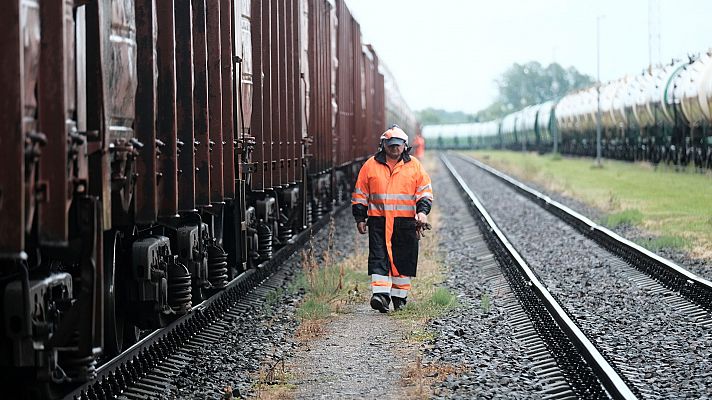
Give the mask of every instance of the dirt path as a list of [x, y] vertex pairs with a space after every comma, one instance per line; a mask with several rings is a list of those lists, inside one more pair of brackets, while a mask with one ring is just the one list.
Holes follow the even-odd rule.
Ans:
[[407, 341], [409, 331], [401, 321], [373, 310], [367, 304], [359, 304], [352, 312], [340, 315], [327, 323], [322, 334], [316, 339], [302, 342], [291, 361], [294, 378], [293, 382], [297, 387], [294, 398], [301, 399], [326, 398], [351, 398], [386, 399], [408, 398], [406, 384], [403, 378], [407, 373], [408, 366], [414, 364], [418, 349], [418, 345]]

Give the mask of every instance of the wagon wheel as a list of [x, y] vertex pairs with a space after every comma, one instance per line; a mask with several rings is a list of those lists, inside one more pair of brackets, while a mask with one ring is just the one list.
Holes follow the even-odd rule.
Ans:
[[104, 307], [104, 333], [105, 337], [104, 344], [105, 355], [112, 357], [121, 353], [126, 342], [127, 346], [131, 344], [131, 334], [135, 335], [136, 328], [125, 322], [126, 299], [125, 286], [126, 282], [125, 271], [121, 271], [122, 255], [121, 247], [122, 235], [119, 231], [113, 230], [106, 233], [104, 240], [104, 292], [105, 296]]

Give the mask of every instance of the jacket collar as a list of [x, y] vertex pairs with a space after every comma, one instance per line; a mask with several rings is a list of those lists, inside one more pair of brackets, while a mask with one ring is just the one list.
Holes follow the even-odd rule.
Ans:
[[[386, 152], [382, 150], [378, 152], [377, 152], [374, 157], [375, 160], [382, 164], [387, 165], [386, 159], [387, 157]], [[404, 163], [407, 163], [411, 161], [411, 158], [407, 150], [402, 153], [402, 154], [399, 160], [403, 160]]]

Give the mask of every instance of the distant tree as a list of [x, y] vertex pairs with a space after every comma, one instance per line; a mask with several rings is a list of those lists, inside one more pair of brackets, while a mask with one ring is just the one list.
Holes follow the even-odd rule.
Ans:
[[558, 98], [571, 91], [591, 86], [594, 82], [592, 77], [581, 73], [573, 67], [565, 69], [557, 63], [552, 63], [545, 68], [537, 61], [524, 64], [515, 64], [505, 71], [500, 78], [496, 80], [499, 90], [499, 96], [493, 104], [476, 114], [483, 121], [502, 117], [510, 112], [521, 109], [527, 106], [540, 103]]
[[477, 116], [460, 111], [452, 112], [440, 109], [428, 108], [416, 112], [416, 116], [422, 125], [454, 124], [459, 123], [477, 122]]
[[515, 64], [508, 68], [496, 82], [499, 89], [499, 96], [491, 105], [475, 114], [470, 114], [459, 111], [452, 112], [440, 109], [428, 108], [415, 112], [422, 125], [451, 124], [484, 121], [500, 118], [514, 111], [519, 110], [529, 105], [538, 104], [550, 100], [556, 99], [572, 91], [593, 85], [594, 81], [592, 77], [581, 73], [574, 67], [564, 68], [557, 63], [553, 63], [544, 68], [540, 63], [535, 61], [524, 64]]
[[430, 108], [423, 109], [425, 110], [416, 111], [417, 120], [418, 119], [422, 125], [436, 125], [441, 124], [441, 117], [439, 111], [443, 111]]
[[503, 103], [498, 100], [486, 108], [478, 112], [477, 116], [480, 121], [488, 121], [500, 118], [507, 114], [515, 110], [511, 105]]

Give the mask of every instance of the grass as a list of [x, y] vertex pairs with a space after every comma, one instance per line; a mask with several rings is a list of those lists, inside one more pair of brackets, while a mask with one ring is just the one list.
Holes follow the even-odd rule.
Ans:
[[682, 170], [661, 166], [657, 168], [647, 163], [636, 163], [608, 160], [604, 160], [603, 168], [593, 168], [595, 162], [590, 158], [573, 158], [554, 155], [501, 151], [477, 151], [468, 153], [518, 178], [534, 182], [548, 190], [570, 196], [598, 209], [607, 214], [603, 224], [612, 227], [624, 224], [634, 225], [659, 238], [648, 242], [650, 246], [686, 246], [694, 257], [712, 260], [712, 178], [710, 174], [695, 173], [693, 169]]
[[323, 319], [327, 318], [332, 314], [332, 310], [328, 303], [324, 302], [312, 297], [303, 301], [300, 306], [297, 312], [298, 317], [302, 319]]
[[457, 298], [446, 288], [438, 287], [431, 293], [430, 297], [416, 302], [410, 302], [401, 310], [393, 314], [395, 318], [410, 320], [432, 319], [457, 306], [458, 304]]
[[[302, 263], [302, 271], [289, 289], [290, 293], [302, 290], [306, 293], [297, 311], [297, 315], [305, 325], [305, 321], [322, 320], [344, 311], [346, 306], [359, 301], [365, 301], [367, 297], [370, 281], [364, 270], [367, 260], [367, 255], [361, 254], [355, 254], [338, 262], [333, 262], [336, 257], [334, 250], [335, 225], [333, 219], [330, 223], [326, 248], [319, 254], [315, 249], [314, 244], [311, 240], [308, 248], [301, 253]], [[313, 329], [309, 328], [309, 334], [315, 333]], [[356, 237], [356, 241], [364, 239]]]
[[491, 310], [492, 305], [490, 296], [486, 293], [482, 293], [480, 299], [480, 301], [481, 309], [484, 314], [488, 314]]
[[270, 305], [271, 306], [275, 305], [279, 299], [283, 296], [284, 292], [285, 291], [281, 288], [276, 288], [278, 289], [268, 292], [268, 293], [265, 298], [266, 303]]
[[667, 236], [660, 236], [658, 237], [641, 239], [637, 240], [637, 243], [646, 248], [654, 252], [658, 251], [662, 249], [673, 249], [680, 250], [689, 249], [691, 246], [691, 242], [687, 239], [679, 237]]
[[548, 157], [551, 161], [559, 161], [563, 159], [560, 153], [551, 153], [553, 154], [549, 154]]
[[433, 397], [429, 389], [433, 383], [445, 381], [449, 375], [458, 376], [470, 372], [469, 368], [462, 366], [457, 366], [445, 363], [439, 363], [423, 364], [421, 357], [419, 356], [409, 365], [402, 378], [405, 388], [404, 398], [415, 399], [429, 399]]
[[279, 300], [281, 299], [285, 292], [285, 290], [281, 288], [276, 289], [268, 292], [265, 297], [265, 301], [262, 306], [262, 312], [268, 316], [272, 316], [275, 310]]
[[417, 343], [419, 344], [428, 341], [434, 340], [437, 336], [436, 332], [426, 329], [413, 329], [408, 336], [408, 340], [413, 343]]
[[[279, 360], [272, 364], [264, 364], [261, 368], [258, 375], [257, 380], [253, 386], [255, 394], [255, 398], [263, 400], [281, 400], [292, 399], [297, 386], [289, 382], [293, 381], [293, 376], [286, 370], [284, 360]], [[223, 396], [231, 400], [232, 397]]]
[[643, 221], [643, 214], [639, 210], [635, 209], [626, 210], [609, 214], [602, 220], [602, 224], [610, 228], [615, 228], [623, 225], [627, 225], [631, 226], [638, 225]]

